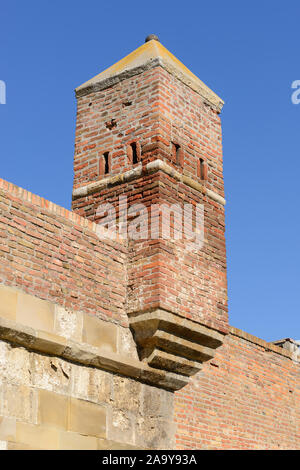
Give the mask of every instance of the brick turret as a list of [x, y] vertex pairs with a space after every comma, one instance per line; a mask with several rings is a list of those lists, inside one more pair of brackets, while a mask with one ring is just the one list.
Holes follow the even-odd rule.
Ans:
[[[201, 362], [212, 357], [214, 349], [222, 343], [223, 335], [228, 333], [224, 205], [220, 111], [223, 101], [159, 43], [156, 37], [150, 36], [142, 46], [114, 65], [76, 89], [78, 104], [74, 166], [73, 211], [93, 221], [100, 222], [99, 206], [109, 202], [114, 205], [119, 222], [124, 215], [120, 202], [127, 196], [126, 211], [138, 202], [147, 208], [146, 213], [132, 213], [126, 222], [138, 225], [145, 236], [128, 240], [130, 257], [128, 261], [127, 312], [142, 358], [155, 367], [162, 367], [189, 375], [199, 369]], [[181, 234], [182, 227], [177, 226], [187, 204], [203, 208], [204, 220], [203, 244], [190, 249], [188, 237]], [[162, 218], [163, 212], [159, 211], [158, 204], [175, 209], [170, 216], [173, 237], [166, 239], [161, 231], [155, 236], [151, 230], [151, 223], [158, 217]], [[200, 231], [194, 214], [192, 232]]]

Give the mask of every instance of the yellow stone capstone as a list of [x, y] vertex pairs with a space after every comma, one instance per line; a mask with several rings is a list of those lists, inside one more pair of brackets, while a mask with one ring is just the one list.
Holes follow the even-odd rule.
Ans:
[[194, 74], [156, 39], [153, 39], [146, 42], [128, 55], [119, 61], [80, 86], [75, 89], [77, 95], [81, 95], [84, 90], [97, 88], [97, 85], [103, 82], [108, 82], [118, 76], [124, 74], [126, 79], [126, 73], [133, 75], [135, 70], [140, 73], [143, 68], [148, 69], [155, 66], [160, 65], [173, 75], [209, 101], [215, 107], [219, 110], [223, 107], [224, 101], [208, 87]]

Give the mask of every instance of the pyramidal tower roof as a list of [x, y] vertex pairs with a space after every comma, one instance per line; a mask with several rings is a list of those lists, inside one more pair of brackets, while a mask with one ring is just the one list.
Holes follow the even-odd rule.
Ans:
[[75, 89], [76, 95], [81, 96], [85, 95], [93, 91], [99, 91], [115, 84], [125, 79], [141, 73], [156, 66], [161, 66], [166, 70], [199, 94], [205, 99], [215, 108], [220, 111], [224, 103], [222, 99], [217, 95], [161, 44], [156, 35], [151, 35], [146, 38], [145, 43], [116, 63]]

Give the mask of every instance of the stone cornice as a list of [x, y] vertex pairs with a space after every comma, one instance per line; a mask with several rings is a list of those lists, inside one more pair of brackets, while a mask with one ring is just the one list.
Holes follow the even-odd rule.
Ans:
[[100, 190], [107, 188], [107, 187], [116, 185], [131, 181], [141, 176], [146, 173], [150, 174], [158, 171], [162, 171], [175, 179], [179, 182], [183, 183], [207, 196], [216, 202], [224, 206], [226, 202], [224, 198], [215, 192], [207, 188], [199, 182], [194, 180], [190, 177], [182, 174], [162, 160], [158, 159], [157, 160], [150, 162], [145, 166], [140, 165], [121, 174], [110, 176], [75, 189], [73, 192], [73, 199], [86, 196]]
[[230, 326], [229, 334], [232, 336], [236, 336], [244, 340], [259, 346], [263, 348], [265, 351], [269, 351], [278, 354], [294, 361], [300, 363], [300, 359], [299, 355], [296, 355], [290, 351], [281, 347], [276, 345], [275, 343], [269, 342], [248, 333], [235, 327]]
[[88, 344], [81, 343], [67, 339], [61, 336], [52, 334], [23, 325], [4, 318], [0, 317], [0, 339], [26, 348], [30, 350], [59, 357], [80, 364], [97, 368], [115, 373], [163, 388], [173, 391], [180, 389], [187, 384], [188, 379], [178, 374], [150, 367], [147, 363], [115, 353], [102, 351], [101, 349]]

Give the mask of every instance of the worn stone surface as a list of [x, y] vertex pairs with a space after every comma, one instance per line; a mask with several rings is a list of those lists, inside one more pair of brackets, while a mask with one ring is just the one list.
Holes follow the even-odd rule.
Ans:
[[70, 403], [70, 407], [68, 427], [69, 430], [75, 432], [79, 432], [88, 436], [106, 437], [106, 408], [84, 400], [80, 400], [71, 398]]
[[137, 413], [139, 409], [141, 398], [142, 384], [136, 381], [114, 376], [113, 379], [113, 397], [114, 403], [117, 408], [127, 410], [132, 412]]
[[115, 439], [116, 441], [132, 445], [134, 445], [135, 441], [135, 420], [134, 415], [130, 413], [125, 409], [110, 409], [108, 415], [107, 438], [112, 440]]
[[57, 430], [53, 428], [38, 426], [25, 423], [18, 422], [16, 426], [16, 440], [21, 443], [29, 446], [33, 449], [58, 450], [59, 446], [59, 434]]
[[0, 415], [10, 417], [14, 417], [20, 420], [29, 422], [30, 423], [36, 423], [37, 405], [37, 392], [34, 388], [21, 385], [17, 385], [9, 383], [2, 383], [1, 388], [1, 394]]
[[7, 450], [8, 446], [8, 443], [5, 441], [0, 440], [0, 450]]
[[45, 390], [39, 390], [38, 393], [38, 423], [42, 425], [53, 427], [66, 430], [68, 425], [69, 403], [68, 396], [59, 394]]
[[15, 418], [5, 417], [0, 417], [0, 440], [4, 441], [8, 441], [15, 440], [16, 436], [16, 420]]
[[[33, 329], [31, 328], [0, 317], [0, 337], [14, 344], [21, 345], [29, 347], [33, 350], [59, 357], [88, 366], [91, 366], [116, 373], [120, 373], [126, 377], [132, 377], [144, 382], [151, 383], [169, 389], [175, 390], [182, 387], [186, 382], [182, 375], [165, 370], [155, 369], [135, 357], [127, 356], [119, 351], [120, 346], [118, 336], [115, 329], [115, 325], [112, 325], [113, 331], [111, 342], [115, 345], [119, 352], [115, 353], [107, 350], [108, 340], [103, 340], [103, 347], [97, 347], [87, 343], [69, 340], [62, 336], [55, 334]], [[56, 367], [54, 363], [50, 365], [54, 371]], [[97, 326], [103, 322], [97, 319]], [[65, 373], [65, 377], [68, 378], [68, 373]], [[125, 330], [121, 329], [119, 331], [123, 332]], [[106, 328], [106, 332], [110, 331]]]
[[14, 321], [16, 320], [17, 298], [17, 291], [3, 286], [0, 286], [0, 317], [10, 319]]
[[147, 419], [141, 417], [138, 421], [136, 445], [145, 446], [152, 449], [173, 449], [175, 445], [174, 438], [175, 431], [176, 429], [174, 423], [170, 420], [159, 420], [155, 417], [147, 417]]
[[17, 307], [16, 316], [16, 322], [23, 324], [36, 329], [43, 330], [50, 333], [53, 332], [54, 324], [54, 306], [51, 302], [46, 302], [38, 298], [31, 295], [24, 294], [20, 292], [18, 295]]
[[88, 315], [84, 315], [83, 322], [83, 333], [82, 338], [83, 342], [87, 343], [105, 350], [113, 352], [117, 352], [117, 326], [111, 323], [102, 321], [97, 318]]
[[[138, 436], [143, 422], [149, 417], [160, 419], [170, 419], [172, 406], [173, 393], [101, 370], [72, 363], [57, 357], [51, 357], [0, 341], [1, 360], [0, 379], [0, 440], [9, 442], [8, 448], [14, 449], [95, 448], [118, 448], [127, 448], [127, 446], [145, 448]], [[101, 444], [94, 439], [102, 438]], [[157, 425], [157, 434], [162, 432]], [[82, 439], [82, 434], [88, 439]], [[145, 446], [149, 448], [150, 442]]]
[[60, 335], [68, 339], [71, 339], [75, 341], [82, 341], [82, 333], [83, 315], [81, 312], [70, 310], [72, 309], [66, 309], [58, 305], [55, 305], [55, 327], [54, 327], [56, 334]]
[[70, 432], [61, 432], [59, 435], [59, 450], [98, 450], [98, 441], [96, 437], [91, 436], [87, 436], [76, 433]]

